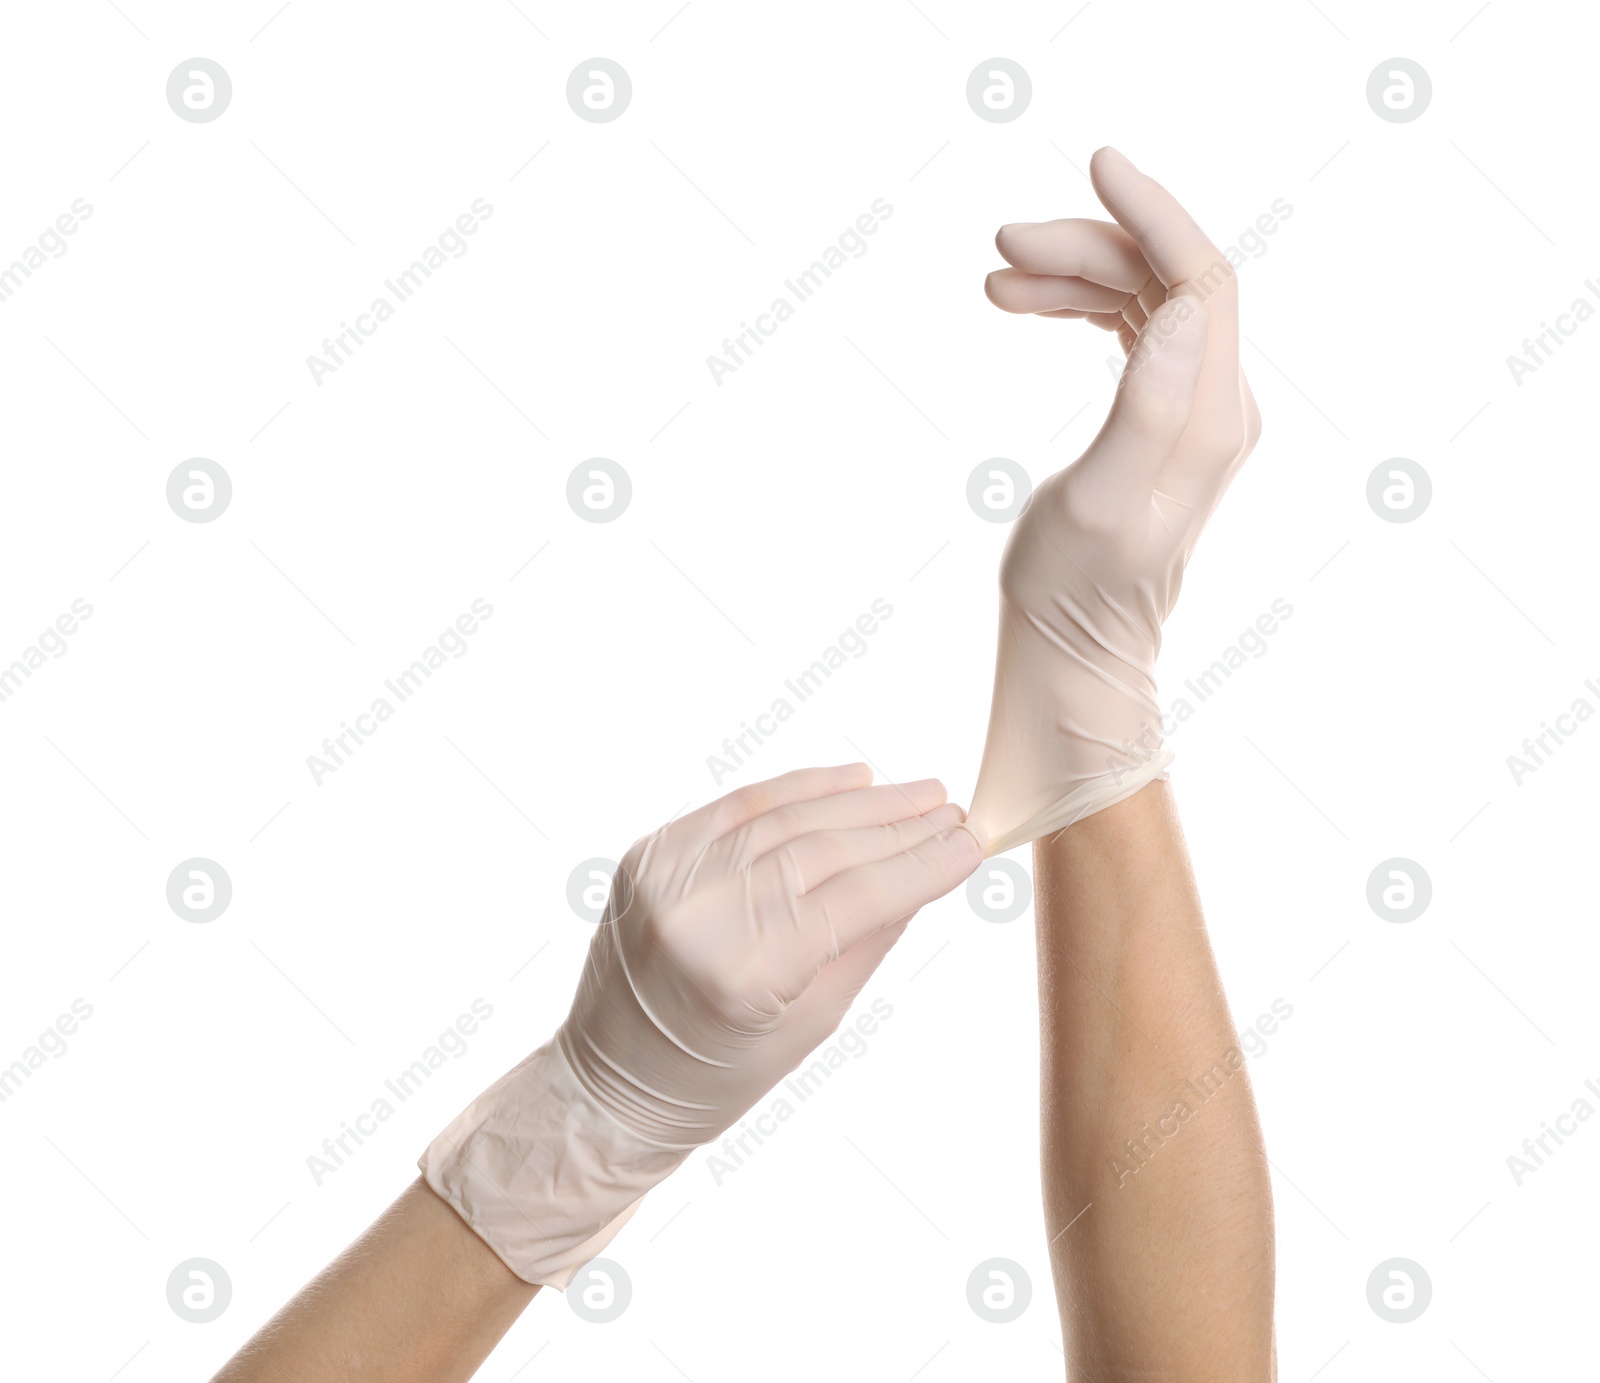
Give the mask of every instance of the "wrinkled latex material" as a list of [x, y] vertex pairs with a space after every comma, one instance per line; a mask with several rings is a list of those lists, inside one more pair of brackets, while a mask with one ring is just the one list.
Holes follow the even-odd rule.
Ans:
[[556, 1040], [551, 1040], [478, 1096], [429, 1146], [418, 1163], [426, 1182], [525, 1280], [563, 1289], [577, 1270], [605, 1247], [632, 1215], [644, 1193], [683, 1162], [688, 1150], [653, 1146], [617, 1124], [580, 1086]]
[[865, 765], [844, 768], [806, 770], [742, 790], [671, 823], [632, 846], [614, 875], [608, 909], [593, 938], [571, 1010], [555, 1037], [474, 1100], [428, 1148], [419, 1162], [426, 1180], [520, 1277], [559, 1288], [622, 1227], [642, 1197], [696, 1147], [716, 1139], [835, 1029], [914, 911], [968, 877], [983, 858], [983, 845], [937, 782], [873, 787]]
[[988, 738], [970, 815], [997, 854], [1064, 828], [1164, 777], [1173, 755], [1164, 742], [1155, 668], [1163, 624], [1179, 596], [1185, 568], [1203, 528], [1259, 434], [1259, 416], [1238, 363], [1237, 286], [1232, 267], [1171, 196], [1114, 150], [1101, 150], [1090, 164], [1095, 190], [1120, 224], [1080, 220], [1006, 226], [996, 241], [1012, 267], [989, 276], [989, 298], [1006, 311], [1083, 318], [1116, 332], [1128, 355], [1109, 416], [1087, 452], [1038, 487], [1013, 525], [1003, 560], [996, 671]]

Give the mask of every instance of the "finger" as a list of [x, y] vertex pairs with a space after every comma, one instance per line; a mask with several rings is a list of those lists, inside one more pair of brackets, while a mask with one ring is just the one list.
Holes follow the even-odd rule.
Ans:
[[1160, 482], [1161, 491], [1190, 509], [1200, 524], [1217, 502], [1246, 453], [1247, 422], [1239, 382], [1238, 298], [1236, 274], [1220, 252], [1171, 194], [1113, 149], [1102, 149], [1091, 162], [1091, 177], [1102, 200], [1135, 237], [1144, 255], [1170, 290], [1198, 298], [1207, 305], [1209, 340], [1190, 415], [1189, 427]]
[[1191, 283], [1209, 284], [1200, 295], [1204, 296], [1232, 277], [1232, 271], [1218, 249], [1171, 194], [1155, 180], [1142, 173], [1120, 152], [1108, 146], [1097, 151], [1091, 159], [1090, 178], [1098, 197], [1134, 241], [1144, 260], [1168, 288]]
[[1128, 325], [1123, 318], [1122, 312], [1076, 312], [1070, 307], [1062, 307], [1060, 312], [1035, 312], [1035, 317], [1069, 317], [1080, 322], [1088, 322], [1093, 327], [1099, 327], [1103, 331], [1116, 331]]
[[918, 844], [886, 859], [845, 869], [799, 899], [798, 913], [815, 955], [824, 960], [840, 955], [886, 926], [950, 891], [973, 873], [984, 857], [978, 835], [963, 824], [938, 832]]
[[920, 844], [933, 835], [960, 825], [966, 814], [958, 805], [946, 803], [921, 815], [876, 824], [820, 830], [786, 841], [756, 862], [755, 869], [780, 871], [793, 896], [803, 896], [844, 870], [884, 860]]
[[769, 780], [744, 786], [683, 816], [664, 829], [677, 841], [700, 848], [774, 808], [863, 787], [872, 782], [872, 770], [864, 762], [830, 767], [799, 769]]
[[[1084, 320], [1102, 330], [1118, 332], [1127, 326], [1122, 313], [1095, 313], [1066, 309], [1036, 313], [1040, 318], [1059, 318]], [[1129, 339], [1125, 346], [1125, 350], [1130, 348], [1134, 333], [1130, 330]]]
[[1189, 422], [1208, 345], [1206, 311], [1191, 298], [1179, 297], [1157, 308], [1131, 350], [1111, 410], [1099, 434], [1073, 468], [1073, 497], [1089, 512], [1112, 518], [1127, 509], [1144, 505]]
[[991, 302], [1002, 310], [1015, 313], [1030, 313], [1067, 309], [1102, 312], [1120, 311], [1130, 297], [1129, 293], [1079, 277], [1034, 274], [1013, 268], [994, 271], [985, 279], [985, 292]]
[[910, 783], [877, 785], [777, 807], [721, 838], [716, 845], [738, 869], [789, 843], [818, 832], [875, 828], [918, 817], [945, 804], [947, 794], [943, 784], [935, 778]]
[[996, 248], [1009, 264], [1030, 274], [1077, 277], [1126, 293], [1138, 292], [1153, 275], [1135, 240], [1122, 228], [1108, 222], [1078, 218], [1064, 218], [1041, 223], [1015, 223], [1001, 227], [996, 237]]

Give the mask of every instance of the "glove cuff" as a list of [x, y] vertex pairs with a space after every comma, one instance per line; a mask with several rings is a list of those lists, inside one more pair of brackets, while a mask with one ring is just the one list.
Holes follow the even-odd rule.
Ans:
[[654, 1145], [621, 1126], [599, 1106], [578, 1081], [554, 1037], [474, 1099], [425, 1150], [418, 1163], [424, 1180], [515, 1273], [527, 1282], [564, 1289], [579, 1268], [601, 1251], [629, 1219], [647, 1191], [683, 1163], [688, 1150]]
[[990, 840], [986, 857], [992, 857], [1061, 830], [1090, 815], [1126, 799], [1157, 778], [1167, 779], [1166, 771], [1175, 756], [1164, 744], [1151, 758], [1131, 769], [1104, 775], [1079, 786], [1045, 810], [1012, 830]]

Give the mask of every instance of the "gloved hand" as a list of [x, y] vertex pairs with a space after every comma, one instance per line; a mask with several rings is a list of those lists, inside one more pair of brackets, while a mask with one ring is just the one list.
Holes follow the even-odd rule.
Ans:
[[1123, 799], [1163, 772], [1172, 758], [1164, 744], [1154, 673], [1163, 624], [1177, 600], [1186, 564], [1203, 527], [1260, 434], [1260, 415], [1239, 366], [1237, 283], [1232, 267], [1170, 194], [1109, 147], [1090, 162], [1093, 187], [1118, 224], [1074, 219], [1002, 227], [997, 249], [1013, 267], [989, 274], [985, 291], [1006, 311], [1083, 319], [1116, 332], [1128, 355], [1109, 416], [1085, 454], [1037, 487], [1013, 527], [1002, 562], [1000, 628], [991, 721], [970, 820], [987, 832], [991, 855], [1031, 841]]
[[983, 847], [937, 781], [873, 787], [869, 768], [859, 765], [797, 772], [737, 791], [639, 840], [621, 860], [568, 1017], [553, 1038], [479, 1096], [429, 1147], [419, 1162], [428, 1184], [526, 1281], [561, 1287], [616, 1234], [646, 1192], [678, 1166], [696, 1146], [715, 1140], [834, 1030], [915, 911], [965, 880], [983, 859]]

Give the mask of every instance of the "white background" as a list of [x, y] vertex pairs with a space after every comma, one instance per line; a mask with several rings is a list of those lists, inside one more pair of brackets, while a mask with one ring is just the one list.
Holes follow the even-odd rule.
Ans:
[[[1505, 1161], [1599, 1079], [1588, 778], [1600, 746], [1593, 721], [1517, 787], [1505, 759], [1600, 674], [1590, 597], [1595, 496], [1591, 386], [1600, 325], [1586, 325], [1519, 387], [1505, 363], [1596, 275], [1592, 12], [1505, 4], [1087, 4], [656, 5], [256, 6], [77, 1], [9, 10], [0, 71], [7, 154], [0, 262], [18, 256], [78, 197], [94, 214], [0, 309], [6, 419], [0, 662], [10, 663], [80, 597], [94, 614], [0, 709], [6, 843], [0, 1061], [13, 1061], [78, 997], [94, 1014], [0, 1109], [5, 1201], [3, 1373], [89, 1380], [203, 1378], [407, 1184], [419, 1150], [470, 1096], [543, 1039], [562, 1015], [590, 930], [567, 908], [566, 877], [688, 804], [796, 765], [867, 758], [888, 778], [941, 775], [958, 801], [970, 795], [987, 718], [1001, 526], [968, 509], [966, 476], [984, 458], [1012, 457], [1038, 480], [1083, 448], [1110, 400], [1109, 338], [1077, 323], [1005, 318], [981, 294], [999, 223], [1100, 213], [1082, 169], [1109, 142], [1168, 184], [1223, 246], [1282, 197], [1294, 210], [1242, 270], [1245, 358], [1266, 433], [1198, 550], [1162, 656], [1167, 701], [1281, 597], [1293, 617], [1173, 738], [1175, 783], [1237, 1024], [1283, 998], [1294, 1011], [1250, 1065], [1275, 1170], [1283, 1378], [1562, 1377], [1591, 1352], [1597, 1127], [1587, 1124], [1519, 1188]], [[482, 1370], [484, 1379], [1055, 1378], [1063, 1372], [1037, 1190], [1036, 1021], [1031, 926], [980, 922], [960, 891], [922, 913], [869, 991], [895, 1010], [861, 1055], [721, 1187], [693, 1157], [611, 1247], [635, 1294], [615, 1324], [591, 1325], [543, 1292]], [[719, 789], [706, 759], [880, 596], [895, 610], [868, 646]], [[305, 759], [480, 596], [495, 613], [424, 689], [319, 787]], [[717, 385], [704, 360], [880, 197], [894, 215], [749, 363]], [[441, 1072], [319, 1187], [305, 1161], [479, 996], [495, 1013]], [[480, 196], [494, 216], [348, 363], [316, 385], [305, 360]], [[613, 124], [583, 123], [564, 100], [568, 72], [599, 54], [632, 74], [633, 105]], [[991, 1256], [1026, 1267], [1034, 1303], [1013, 1325], [985, 1324], [966, 1307], [967, 1274]], [[1034, 101], [1016, 122], [986, 124], [965, 103], [968, 72], [998, 54], [1030, 71]], [[198, 54], [228, 69], [233, 103], [215, 123], [185, 124], [165, 103], [167, 74]], [[1398, 54], [1432, 74], [1433, 104], [1415, 123], [1386, 124], [1366, 104], [1367, 74]], [[629, 471], [633, 503], [610, 525], [581, 522], [564, 499], [573, 466], [599, 455]], [[1435, 1296], [1418, 1321], [1394, 1326], [1368, 1308], [1366, 1276], [1391, 1256], [1423, 1264]], [[192, 456], [222, 464], [235, 494], [215, 523], [182, 523], [165, 502], [168, 473]], [[1427, 469], [1435, 495], [1419, 521], [1383, 523], [1365, 500], [1368, 473], [1396, 455]], [[218, 1321], [191, 1325], [167, 1307], [166, 1276], [191, 1256], [223, 1264], [234, 1298]], [[1386, 923], [1366, 903], [1368, 873], [1394, 855], [1426, 867], [1434, 900], [1415, 923]], [[199, 855], [224, 865], [235, 893], [215, 923], [183, 921], [164, 896], [173, 866]]]

